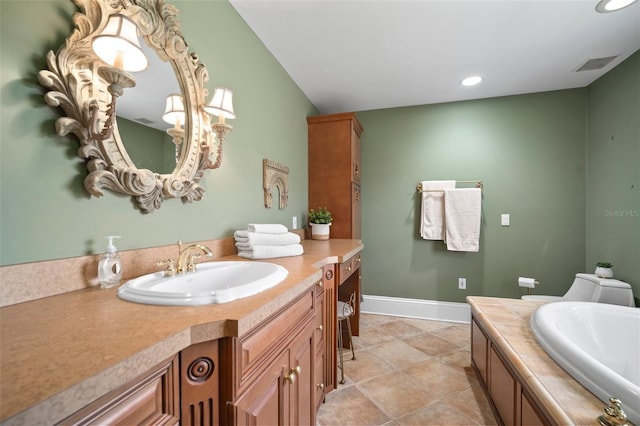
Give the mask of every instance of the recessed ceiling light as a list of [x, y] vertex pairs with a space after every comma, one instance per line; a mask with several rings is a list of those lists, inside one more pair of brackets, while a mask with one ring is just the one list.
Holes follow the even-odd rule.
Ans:
[[638, 0], [600, 0], [596, 7], [596, 11], [601, 13], [605, 13], [615, 11], [621, 9], [630, 5], [636, 2]]
[[464, 86], [474, 86], [478, 84], [483, 80], [480, 76], [472, 76], [466, 78], [462, 80], [460, 84]]

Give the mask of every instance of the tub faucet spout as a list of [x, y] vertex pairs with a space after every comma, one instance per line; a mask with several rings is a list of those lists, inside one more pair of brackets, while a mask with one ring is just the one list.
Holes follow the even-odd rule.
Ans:
[[190, 254], [193, 250], [198, 250], [205, 254], [207, 257], [211, 257], [214, 253], [207, 246], [200, 244], [195, 243], [184, 247], [181, 241], [178, 241], [179, 255], [178, 260], [177, 273], [191, 272], [196, 270], [196, 266], [193, 259], [199, 258], [202, 254]]
[[598, 417], [598, 421], [601, 426], [628, 426], [627, 417], [621, 406], [621, 401], [613, 396], [609, 398], [610, 405], [604, 407], [604, 414]]

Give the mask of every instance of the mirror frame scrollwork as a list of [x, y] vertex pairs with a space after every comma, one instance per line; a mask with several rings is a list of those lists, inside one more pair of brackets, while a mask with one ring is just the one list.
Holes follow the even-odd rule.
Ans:
[[[38, 76], [41, 85], [50, 90], [45, 95], [45, 102], [52, 107], [61, 107], [66, 115], [57, 119], [55, 125], [57, 134], [63, 136], [73, 132], [80, 141], [78, 156], [87, 160], [88, 173], [83, 184], [91, 196], [102, 197], [104, 188], [134, 197], [142, 213], [149, 213], [160, 207], [165, 199], [178, 198], [188, 202], [200, 200], [205, 190], [199, 184], [205, 170], [220, 167], [222, 147], [211, 126], [211, 116], [203, 109], [208, 92], [205, 86], [209, 79], [208, 70], [195, 53], [189, 53], [187, 44], [180, 31], [176, 7], [161, 0], [73, 0], [83, 13], [73, 14], [75, 29], [56, 53], [50, 51], [47, 56], [48, 70], [41, 70]], [[107, 90], [108, 84], [97, 71], [98, 67], [105, 64], [96, 55], [91, 46], [92, 39], [102, 31], [111, 14], [123, 14], [136, 23], [139, 33], [161, 58], [171, 63], [182, 92], [186, 114], [184, 129], [185, 135], [181, 154], [172, 174], [159, 174], [147, 169], [139, 169], [130, 158], [117, 128], [117, 121], [110, 113], [112, 96]]]

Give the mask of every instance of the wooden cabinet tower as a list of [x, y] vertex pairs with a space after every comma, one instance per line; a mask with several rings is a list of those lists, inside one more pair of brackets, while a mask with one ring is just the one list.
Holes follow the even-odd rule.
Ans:
[[360, 152], [360, 136], [363, 129], [355, 113], [342, 113], [307, 118], [308, 128], [308, 167], [309, 181], [308, 196], [309, 208], [327, 207], [332, 213], [333, 221], [330, 232], [331, 238], [361, 239], [361, 221], [360, 216], [361, 204], [360, 193], [361, 175]]

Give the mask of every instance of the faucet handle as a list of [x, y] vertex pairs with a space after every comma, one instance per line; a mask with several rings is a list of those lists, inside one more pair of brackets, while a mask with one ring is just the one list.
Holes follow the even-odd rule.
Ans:
[[177, 270], [174, 264], [174, 260], [172, 259], [168, 259], [163, 261], [158, 261], [157, 264], [159, 266], [166, 266], [166, 268], [164, 272], [164, 276], [166, 277], [170, 277], [176, 275]]
[[192, 254], [188, 256], [188, 262], [186, 268], [187, 272], [193, 272], [195, 271], [197, 266], [194, 262], [194, 260], [200, 258], [202, 254]]

